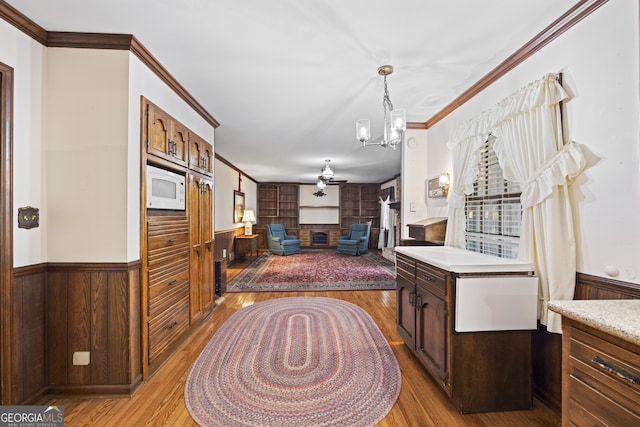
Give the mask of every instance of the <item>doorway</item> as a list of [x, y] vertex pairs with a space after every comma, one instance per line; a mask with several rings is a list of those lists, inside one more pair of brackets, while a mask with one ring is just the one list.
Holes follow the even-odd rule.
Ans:
[[0, 392], [0, 405], [12, 404], [12, 386], [11, 357], [13, 346], [11, 339], [12, 324], [11, 307], [11, 296], [13, 276], [13, 262], [12, 195], [13, 191], [12, 172], [13, 165], [12, 160], [13, 87], [14, 77], [12, 68], [0, 62], [0, 326], [0, 378], [2, 385]]

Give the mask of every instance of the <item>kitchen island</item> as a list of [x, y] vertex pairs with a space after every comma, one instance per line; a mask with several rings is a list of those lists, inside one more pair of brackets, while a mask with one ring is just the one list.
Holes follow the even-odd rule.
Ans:
[[396, 246], [397, 296], [397, 330], [404, 342], [456, 406], [461, 413], [470, 413], [530, 409], [532, 405], [531, 354], [531, 330], [536, 328], [537, 281], [530, 264], [476, 253], [456, 248], [439, 246]]

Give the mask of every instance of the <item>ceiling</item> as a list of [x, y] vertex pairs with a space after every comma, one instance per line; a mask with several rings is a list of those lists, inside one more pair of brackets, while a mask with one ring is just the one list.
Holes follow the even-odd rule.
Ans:
[[408, 122], [425, 122], [574, 5], [577, 0], [390, 0], [239, 0], [7, 0], [8, 3], [48, 31], [65, 31], [133, 34], [190, 94], [221, 124], [215, 132], [215, 152], [257, 181], [314, 182], [326, 158], [331, 160], [336, 179], [351, 182], [383, 182], [400, 173], [400, 150], [377, 147], [362, 148], [355, 136], [355, 119], [370, 118], [373, 138], [382, 133], [382, 108], [383, 80], [377, 73], [378, 66], [389, 63], [396, 69], [387, 81], [393, 107], [406, 109]]

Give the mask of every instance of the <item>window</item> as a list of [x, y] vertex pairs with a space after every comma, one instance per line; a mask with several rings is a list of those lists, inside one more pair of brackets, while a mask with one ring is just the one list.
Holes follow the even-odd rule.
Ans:
[[517, 183], [505, 181], [503, 174], [496, 155], [492, 148], [492, 137], [480, 148], [479, 159], [479, 171], [478, 178], [474, 185], [474, 192], [466, 197], [465, 209], [466, 223], [466, 249], [501, 257], [514, 259], [518, 257], [518, 251], [522, 211], [520, 201], [521, 190]]

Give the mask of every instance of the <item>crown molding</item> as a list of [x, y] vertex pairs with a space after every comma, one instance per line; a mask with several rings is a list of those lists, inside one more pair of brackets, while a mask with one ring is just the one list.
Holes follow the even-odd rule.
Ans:
[[608, 1], [609, 0], [581, 0], [559, 18], [534, 37], [468, 89], [424, 123], [426, 129], [431, 127], [454, 111], [518, 65], [582, 20]]

